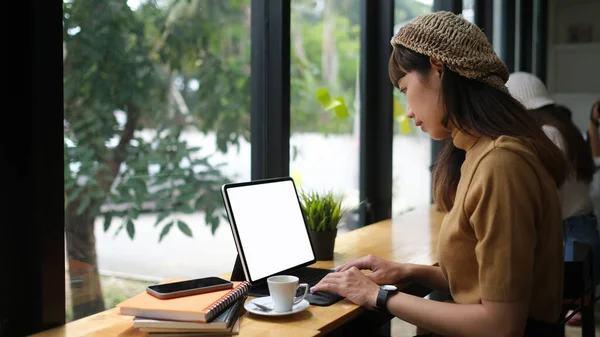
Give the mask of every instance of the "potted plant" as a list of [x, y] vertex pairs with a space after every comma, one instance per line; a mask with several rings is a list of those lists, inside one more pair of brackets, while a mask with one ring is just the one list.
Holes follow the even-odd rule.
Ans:
[[337, 227], [344, 214], [344, 211], [341, 206], [342, 197], [330, 191], [329, 192], [319, 193], [314, 191], [308, 192], [301, 191], [300, 196], [300, 200], [305, 221], [309, 230], [309, 234], [315, 253], [317, 260], [332, 260], [333, 256], [335, 240], [337, 233]]

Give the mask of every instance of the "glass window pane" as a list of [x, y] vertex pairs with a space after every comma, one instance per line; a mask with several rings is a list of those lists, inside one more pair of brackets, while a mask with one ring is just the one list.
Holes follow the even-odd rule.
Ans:
[[237, 255], [222, 205], [220, 186], [230, 180], [250, 180], [250, 0], [190, 1], [166, 0], [108, 0], [100, 1], [64, 0], [64, 138], [65, 211], [67, 320], [73, 320], [110, 308], [126, 298], [145, 290], [146, 285], [172, 277], [190, 278], [215, 275], [230, 271]]
[[474, 7], [474, 1], [476, 0], [463, 0], [463, 5], [462, 16], [468, 21], [472, 23], [474, 23], [474, 14], [475, 16]]
[[[344, 207], [355, 210], [359, 202], [358, 172], [359, 166], [359, 130], [358, 79], [360, 40], [360, 0], [292, 0], [291, 5], [291, 108], [290, 173], [301, 190], [310, 191], [332, 191], [344, 196]], [[340, 225], [340, 231], [356, 227], [358, 219], [357, 213], [350, 212]]]
[[[414, 122], [405, 117], [406, 99], [405, 95], [394, 89], [394, 111], [395, 119], [393, 149], [393, 185], [392, 214], [396, 215], [410, 210], [416, 207], [429, 204], [431, 196], [431, 177], [430, 173], [431, 159], [431, 140], [428, 134], [414, 126]], [[417, 16], [432, 12], [432, 1], [405, 1], [395, 0], [395, 21], [394, 34], [404, 25]]]

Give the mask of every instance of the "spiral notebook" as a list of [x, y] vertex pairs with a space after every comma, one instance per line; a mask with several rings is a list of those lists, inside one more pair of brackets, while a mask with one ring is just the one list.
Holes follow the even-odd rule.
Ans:
[[134, 327], [139, 329], [140, 331], [149, 333], [152, 332], [158, 333], [173, 332], [209, 332], [213, 333], [220, 332], [227, 332], [231, 331], [234, 324], [238, 319], [243, 311], [243, 308], [247, 295], [243, 295], [243, 296], [226, 308], [223, 312], [218, 315], [210, 322], [190, 322], [167, 320], [161, 320], [138, 317], [134, 318]]
[[[182, 321], [209, 322], [237, 300], [248, 293], [249, 286], [249, 282], [233, 282], [233, 288], [225, 290], [171, 299], [159, 299], [145, 292], [139, 294], [131, 298], [120, 303], [116, 306], [121, 314], [156, 319]], [[170, 283], [184, 280], [186, 279], [170, 279], [163, 283]]]

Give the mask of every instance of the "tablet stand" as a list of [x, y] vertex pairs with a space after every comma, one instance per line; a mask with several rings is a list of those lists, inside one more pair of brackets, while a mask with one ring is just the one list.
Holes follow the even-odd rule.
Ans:
[[233, 281], [246, 281], [245, 276], [239, 255], [240, 254], [238, 254], [235, 261], [230, 280]]
[[[245, 275], [244, 273], [239, 254], [238, 254], [235, 261], [230, 280], [233, 281], [246, 281]], [[267, 282], [263, 282], [263, 283], [252, 285], [249, 290], [248, 295], [257, 297], [268, 296], [269, 294]]]

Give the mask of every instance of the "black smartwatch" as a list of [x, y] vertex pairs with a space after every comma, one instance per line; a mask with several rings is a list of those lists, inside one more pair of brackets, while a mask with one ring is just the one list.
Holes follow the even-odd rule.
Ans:
[[382, 312], [388, 312], [387, 307], [387, 302], [390, 296], [397, 291], [397, 287], [396, 287], [392, 285], [382, 285], [379, 290], [376, 302], [375, 310]]

